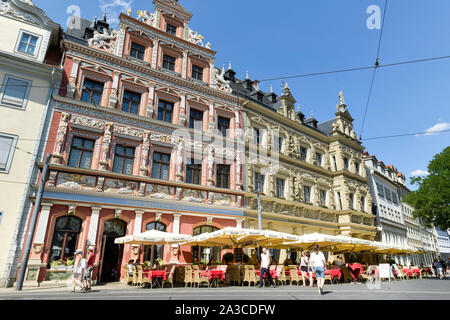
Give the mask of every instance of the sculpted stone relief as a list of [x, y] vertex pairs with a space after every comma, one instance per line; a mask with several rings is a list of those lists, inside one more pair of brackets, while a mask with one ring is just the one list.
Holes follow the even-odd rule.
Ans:
[[99, 31], [94, 31], [94, 35], [93, 38], [89, 39], [88, 42], [89, 46], [94, 48], [103, 50], [109, 53], [114, 54], [116, 49], [117, 43], [117, 39], [119, 34], [117, 30], [112, 30], [110, 35], [106, 30], [102, 33], [97, 32]]

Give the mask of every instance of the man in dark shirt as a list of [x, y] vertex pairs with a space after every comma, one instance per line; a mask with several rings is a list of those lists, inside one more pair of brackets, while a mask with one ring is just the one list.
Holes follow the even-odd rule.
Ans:
[[89, 247], [88, 250], [87, 260], [87, 264], [86, 281], [86, 291], [91, 291], [92, 279], [92, 274], [95, 261], [95, 256], [94, 249], [93, 247]]

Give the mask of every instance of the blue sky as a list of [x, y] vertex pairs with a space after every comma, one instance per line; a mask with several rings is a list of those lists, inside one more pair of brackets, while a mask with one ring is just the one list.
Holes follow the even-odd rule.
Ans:
[[[370, 15], [365, 12], [370, 5], [378, 5], [383, 12], [385, 0], [349, 0], [343, 1], [321, 0], [281, 0], [276, 2], [267, 0], [242, 1], [180, 0], [180, 4], [193, 13], [190, 27], [204, 36], [217, 52], [216, 66], [228, 65], [230, 59], [238, 77], [244, 78], [247, 69], [251, 79], [257, 80], [285, 76], [373, 65], [375, 61], [380, 30], [367, 28], [366, 22]], [[436, 61], [378, 69], [362, 138], [420, 132], [424, 132], [431, 128], [450, 129], [450, 58]], [[450, 2], [446, 0], [423, 1], [415, 0], [389, 0], [386, 16], [380, 55], [380, 64], [450, 55]], [[339, 91], [343, 90], [348, 109], [355, 119], [354, 128], [359, 137], [372, 74], [371, 69], [323, 76], [306, 77], [286, 80], [304, 115], [310, 116], [312, 111], [320, 122], [333, 118]], [[363, 141], [367, 151], [386, 164], [392, 164], [405, 174], [408, 181], [413, 172], [425, 171], [431, 158], [449, 145], [450, 132], [435, 134]], [[150, 0], [95, 0], [67, 1], [34, 0], [35, 4], [46, 12], [49, 17], [66, 28], [66, 22], [71, 13], [66, 13], [70, 5], [80, 6], [82, 18], [102, 17], [104, 11], [108, 12], [108, 20], [115, 23], [119, 13], [131, 7], [134, 15], [139, 9], [153, 11], [154, 6]], [[268, 91], [271, 83], [276, 93], [281, 93], [281, 81], [261, 82], [262, 89]]]

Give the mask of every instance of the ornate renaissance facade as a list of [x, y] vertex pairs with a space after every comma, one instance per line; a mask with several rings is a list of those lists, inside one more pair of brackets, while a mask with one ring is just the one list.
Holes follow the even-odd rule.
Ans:
[[39, 266], [38, 282], [51, 279], [51, 262], [72, 256], [75, 249], [93, 246], [97, 255], [94, 277], [102, 282], [119, 280], [114, 270], [120, 274], [121, 266], [130, 259], [150, 260], [158, 258], [175, 263], [192, 262], [193, 258], [204, 259], [220, 259], [219, 252], [208, 248], [184, 247], [181, 254], [178, 246], [146, 247], [114, 244], [114, 238], [153, 229], [182, 234], [197, 234], [229, 226], [242, 228], [244, 203], [242, 185], [243, 154], [235, 145], [242, 127], [242, 114], [238, 98], [231, 94], [231, 90], [214, 65], [215, 55], [210, 43], [203, 44], [203, 37], [189, 28], [191, 14], [175, 1], [154, 0], [155, 12], [139, 11], [134, 18], [131, 11], [120, 15], [119, 30], [111, 30], [105, 18], [91, 22], [81, 20], [81, 29], [68, 29], [64, 41], [64, 76], [59, 94], [53, 96], [51, 119], [45, 152], [52, 155], [49, 178], [45, 191], [34, 240], [30, 264]]
[[320, 123], [313, 117], [305, 119], [304, 115], [295, 109], [295, 100], [287, 83], [280, 98], [273, 91], [266, 93], [260, 90], [258, 81], [250, 80], [248, 74], [245, 80], [238, 80], [230, 66], [224, 74], [226, 80], [230, 82], [234, 94], [244, 99], [244, 123], [246, 154], [245, 169], [246, 204], [245, 213], [248, 227], [258, 227], [256, 190], [261, 191], [262, 214], [263, 228], [300, 235], [315, 232], [335, 235], [339, 234], [373, 240], [376, 232], [371, 206], [372, 201], [367, 182], [362, 153], [364, 149], [353, 130], [353, 120], [348, 111], [341, 91], [334, 119]]

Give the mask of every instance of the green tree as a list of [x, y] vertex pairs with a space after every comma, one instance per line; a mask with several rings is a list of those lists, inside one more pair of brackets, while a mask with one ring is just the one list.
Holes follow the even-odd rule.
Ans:
[[402, 200], [414, 207], [413, 218], [419, 217], [425, 225], [429, 227], [433, 224], [443, 230], [450, 228], [450, 211], [449, 207], [450, 201], [450, 146], [445, 148], [442, 152], [434, 156], [433, 160], [431, 160], [428, 166], [429, 175], [425, 177], [411, 177], [411, 185], [418, 185], [418, 189], [410, 193]]

